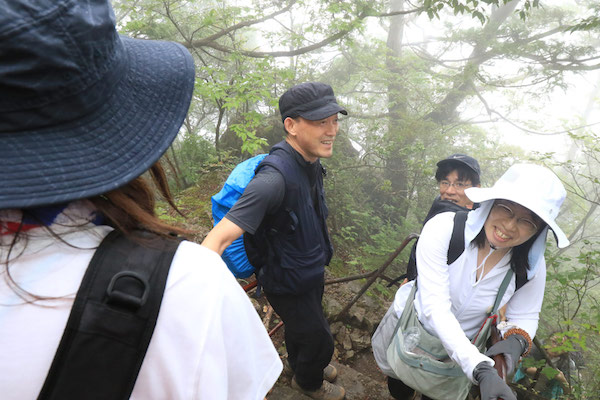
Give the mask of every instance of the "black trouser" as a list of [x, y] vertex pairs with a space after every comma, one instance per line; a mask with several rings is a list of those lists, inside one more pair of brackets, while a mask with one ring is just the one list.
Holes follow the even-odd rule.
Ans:
[[[402, 381], [388, 376], [388, 388], [390, 393], [394, 399], [401, 400], [408, 400], [412, 399], [415, 392], [415, 390], [408, 386], [403, 383]], [[421, 400], [431, 400], [429, 397], [422, 395]]]
[[295, 375], [297, 384], [307, 390], [315, 390], [321, 387], [323, 380], [323, 370], [331, 360], [334, 349], [333, 338], [327, 321], [324, 315], [321, 302], [323, 296], [324, 288], [321, 286], [299, 295], [276, 295], [265, 292], [266, 297], [276, 313], [280, 316], [284, 323], [286, 348], [288, 353], [288, 362]]

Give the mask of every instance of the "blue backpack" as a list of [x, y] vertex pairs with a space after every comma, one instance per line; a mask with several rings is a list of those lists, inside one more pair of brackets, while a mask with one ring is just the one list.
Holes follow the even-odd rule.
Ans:
[[[226, 215], [229, 210], [241, 196], [249, 182], [254, 177], [256, 168], [268, 154], [261, 154], [242, 162], [235, 167], [228, 177], [221, 191], [211, 197], [212, 207], [212, 214], [215, 226]], [[232, 242], [230, 246], [226, 248], [221, 257], [236, 278], [246, 278], [250, 276], [254, 273], [255, 269], [249, 262], [244, 246], [243, 235], [241, 237]]]

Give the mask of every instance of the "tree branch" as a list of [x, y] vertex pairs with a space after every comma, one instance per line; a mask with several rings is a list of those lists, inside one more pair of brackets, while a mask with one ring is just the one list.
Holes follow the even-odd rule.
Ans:
[[[234, 31], [257, 24], [273, 18], [290, 10], [297, 0], [290, 0], [287, 6], [281, 9], [263, 17], [252, 20], [244, 21], [234, 25], [228, 27], [214, 34], [209, 36], [202, 39], [194, 40], [191, 44], [192, 47], [199, 47], [206, 46], [216, 48], [212, 45], [216, 40]], [[231, 52], [232, 50], [227, 51]]]
[[290, 10], [297, 0], [292, 0], [286, 7], [267, 16], [258, 19], [241, 22], [231, 26], [207, 37], [193, 41], [189, 44], [181, 43], [187, 47], [207, 47], [227, 53], [237, 52], [245, 56], [254, 58], [277, 57], [291, 57], [304, 54], [326, 46], [342, 38], [354, 29], [354, 23], [362, 20], [368, 17], [390, 17], [420, 12], [425, 8], [420, 7], [406, 11], [399, 11], [375, 14], [367, 11], [363, 11], [359, 13], [355, 20], [350, 23], [348, 28], [340, 31], [316, 43], [306, 46], [291, 50], [283, 51], [265, 51], [235, 50], [227, 46], [217, 43], [218, 39], [234, 31], [272, 19], [277, 16]]

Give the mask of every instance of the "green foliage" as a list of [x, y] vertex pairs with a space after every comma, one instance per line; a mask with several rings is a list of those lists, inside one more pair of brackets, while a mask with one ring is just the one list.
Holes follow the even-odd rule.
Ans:
[[600, 28], [600, 17], [596, 16], [592, 16], [582, 20], [578, 23], [566, 29], [567, 32], [573, 33], [577, 31], [588, 31], [595, 30]]
[[540, 368], [545, 366], [546, 362], [546, 360], [535, 360], [534, 358], [530, 357], [526, 357], [522, 359], [522, 366], [524, 369], [529, 368]]
[[176, 152], [179, 165], [179, 169], [178, 173], [183, 181], [190, 183], [197, 182], [202, 171], [202, 166], [215, 161], [216, 155], [213, 144], [200, 136], [185, 131], [183, 136], [177, 141], [173, 145]]
[[[494, 6], [498, 7], [506, 4], [512, 1], [520, 1], [518, 0], [430, 0], [423, 0], [422, 12], [426, 13], [430, 19], [440, 18], [440, 13], [445, 7], [451, 9], [454, 15], [470, 15], [472, 18], [480, 21], [482, 25], [489, 20], [488, 13], [489, 15], [490, 6]], [[524, 20], [527, 19], [533, 9], [539, 7], [539, 0], [526, 0], [522, 2], [522, 7], [516, 11], [520, 18]]]
[[559, 371], [551, 367], [546, 366], [542, 368], [541, 373], [542, 374], [548, 379], [552, 379], [556, 377], [559, 373]]
[[385, 284], [380, 281], [376, 281], [372, 286], [367, 293], [369, 295], [378, 298], [382, 297], [385, 298], [392, 298], [395, 293], [397, 289], [395, 286], [389, 287]]

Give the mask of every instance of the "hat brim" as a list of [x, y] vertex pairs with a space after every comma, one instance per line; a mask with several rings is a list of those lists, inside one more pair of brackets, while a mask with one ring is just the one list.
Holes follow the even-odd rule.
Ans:
[[0, 208], [22, 208], [61, 203], [98, 195], [120, 187], [139, 176], [158, 160], [174, 140], [188, 111], [194, 85], [194, 67], [192, 57], [184, 47], [176, 43], [135, 39], [121, 37], [128, 56], [128, 69], [110, 97], [93, 112], [78, 120], [70, 123], [35, 131], [5, 132], [1, 134], [0, 159], [0, 178], [3, 188], [0, 192]]
[[305, 119], [314, 121], [324, 119], [338, 113], [342, 113], [344, 115], [348, 115], [347, 111], [336, 103], [328, 103], [322, 107], [312, 110], [306, 112], [302, 112], [297, 115]]
[[515, 202], [530, 210], [540, 217], [553, 231], [559, 248], [567, 247], [570, 243], [565, 234], [550, 215], [546, 211], [541, 209], [531, 198], [530, 196], [524, 195], [513, 190], [503, 190], [496, 187], [488, 188], [471, 187], [466, 189], [464, 193], [472, 202], [481, 203], [490, 200], [503, 199]]

